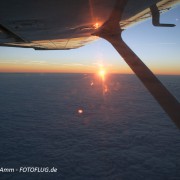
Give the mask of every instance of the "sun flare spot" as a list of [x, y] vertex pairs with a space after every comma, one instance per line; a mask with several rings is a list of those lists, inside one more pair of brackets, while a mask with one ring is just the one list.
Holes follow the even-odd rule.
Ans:
[[83, 113], [83, 109], [78, 109], [78, 114], [82, 114]]
[[94, 84], [92, 81], [90, 85], [93, 86]]

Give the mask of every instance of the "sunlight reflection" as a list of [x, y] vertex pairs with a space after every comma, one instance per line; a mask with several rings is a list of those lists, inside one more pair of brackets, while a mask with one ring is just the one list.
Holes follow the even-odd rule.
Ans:
[[109, 90], [106, 80], [106, 75], [107, 75], [106, 71], [102, 65], [101, 65], [100, 69], [98, 73], [99, 76], [102, 82], [102, 90], [103, 96], [107, 94], [109, 91]]
[[108, 87], [105, 83], [103, 89], [103, 94], [108, 93], [109, 89], [108, 91]]

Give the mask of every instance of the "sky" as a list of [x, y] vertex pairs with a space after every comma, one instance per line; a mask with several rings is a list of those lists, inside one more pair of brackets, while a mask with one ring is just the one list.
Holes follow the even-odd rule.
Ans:
[[[102, 65], [108, 73], [116, 73], [129, 74], [133, 73], [128, 66], [116, 51], [108, 42], [102, 39], [99, 39], [81, 48], [70, 50], [57, 50], [39, 51], [32, 49], [18, 48], [4, 47], [0, 47], [0, 72], [34, 72], [47, 73], [45, 72], [54, 73], [96, 73]], [[161, 27], [154, 27], [152, 24], [150, 19], [146, 21], [125, 30], [122, 35], [124, 40], [128, 45], [141, 59], [155, 74], [163, 74], [180, 75], [180, 4], [171, 10], [161, 15], [161, 23], [165, 23], [176, 24], [176, 27], [171, 28]]]

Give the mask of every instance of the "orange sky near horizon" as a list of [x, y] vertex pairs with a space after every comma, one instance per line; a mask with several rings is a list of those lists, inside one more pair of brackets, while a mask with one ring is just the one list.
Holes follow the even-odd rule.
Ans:
[[[5, 64], [1, 64], [0, 68], [0, 72], [3, 73], [19, 73], [17, 72], [24, 73], [63, 73], [97, 73], [97, 70], [98, 72], [100, 68], [97, 66], [83, 66], [77, 65], [75, 66], [71, 65], [65, 66], [49, 64], [41, 65], [43, 64], [7, 64], [3, 63]], [[132, 71], [128, 68], [129, 67], [121, 69], [123, 68], [109, 67], [104, 67], [108, 73], [117, 73], [128, 74], [132, 74]]]
[[[99, 71], [100, 67], [96, 66], [87, 66], [75, 65], [77, 66], [71, 65], [66, 66], [64, 65], [43, 64], [9, 64], [4, 63], [0, 65], [0, 73], [96, 73]], [[180, 71], [179, 67], [175, 68], [163, 67], [151, 67], [153, 68], [149, 68], [156, 74], [165, 75], [180, 75]], [[112, 74], [110, 73], [125, 74], [134, 74], [130, 68], [128, 66], [118, 67], [110, 66], [112, 67], [104, 67], [107, 73]]]

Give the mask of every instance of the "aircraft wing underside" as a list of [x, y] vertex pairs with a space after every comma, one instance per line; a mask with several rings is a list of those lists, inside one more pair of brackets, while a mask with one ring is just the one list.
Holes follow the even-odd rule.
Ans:
[[[27, 1], [19, 0], [11, 1], [13, 0], [7, 0], [5, 1], [1, 1], [0, 6], [0, 46], [32, 48], [39, 50], [64, 50], [77, 48], [97, 39], [98, 37], [92, 35], [108, 18], [114, 6], [115, 0], [91, 0], [87, 1], [79, 0], [75, 1], [69, 0], [63, 1], [51, 0], [53, 1], [43, 0], [37, 1], [31, 0]], [[129, 0], [122, 17], [122, 21], [120, 23], [122, 28], [125, 29], [132, 25], [151, 17], [151, 12], [149, 7], [155, 3], [162, 13], [172, 7], [180, 1], [178, 0], [141, 0], [137, 1]]]

